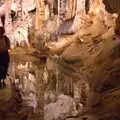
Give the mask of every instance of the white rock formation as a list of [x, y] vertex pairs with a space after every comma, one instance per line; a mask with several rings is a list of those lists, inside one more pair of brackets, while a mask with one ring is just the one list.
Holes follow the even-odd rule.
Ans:
[[69, 116], [73, 116], [77, 115], [78, 112], [77, 112], [74, 100], [70, 97], [63, 94], [62, 94], [60, 95], [59, 95], [56, 102], [55, 103], [51, 103], [45, 106], [44, 109], [44, 119], [47, 120], [51, 120], [55, 119], [53, 120], [58, 120], [58, 119], [62, 120]]
[[11, 47], [12, 49], [16, 47], [17, 47], [17, 45], [21, 47], [22, 46], [26, 45], [28, 48], [30, 46], [28, 38], [28, 27], [24, 27], [26, 26], [22, 27], [18, 27], [12, 34], [11, 37], [10, 41], [11, 39]]

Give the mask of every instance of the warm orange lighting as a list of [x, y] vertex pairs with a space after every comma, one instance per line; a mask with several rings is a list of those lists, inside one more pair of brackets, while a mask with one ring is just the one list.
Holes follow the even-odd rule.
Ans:
[[95, 8], [94, 11], [95, 14], [99, 13], [100, 9], [101, 8]]
[[12, 11], [16, 12], [17, 10], [17, 4], [13, 3], [11, 5], [11, 11]]
[[90, 14], [94, 14], [95, 15], [99, 13], [100, 12], [100, 8], [95, 8], [91, 10], [90, 13]]

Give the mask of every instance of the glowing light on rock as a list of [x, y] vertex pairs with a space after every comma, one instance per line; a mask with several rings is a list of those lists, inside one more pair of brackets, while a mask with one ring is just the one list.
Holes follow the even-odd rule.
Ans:
[[99, 13], [100, 9], [101, 8], [97, 8], [94, 10], [95, 14]]
[[3, 4], [0, 8], [0, 16], [6, 15], [5, 14], [5, 6]]
[[15, 12], [17, 11], [17, 5], [14, 3], [12, 3], [11, 6], [11, 10]]
[[91, 13], [96, 15], [100, 12], [100, 8], [93, 8], [95, 9], [91, 9], [89, 13], [91, 14]]
[[0, 27], [4, 26], [2, 24], [1, 17], [0, 19]]

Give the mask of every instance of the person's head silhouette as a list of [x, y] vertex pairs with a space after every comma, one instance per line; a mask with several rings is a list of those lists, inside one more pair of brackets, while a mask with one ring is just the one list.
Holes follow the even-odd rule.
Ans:
[[4, 27], [0, 26], [0, 36], [3, 36], [5, 32], [5, 31]]

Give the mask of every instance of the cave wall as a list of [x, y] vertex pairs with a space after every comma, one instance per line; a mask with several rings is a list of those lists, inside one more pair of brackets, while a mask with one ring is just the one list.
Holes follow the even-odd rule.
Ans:
[[103, 0], [103, 2], [107, 11], [110, 13], [117, 13], [118, 15], [118, 17], [116, 21], [115, 33], [119, 36], [120, 34], [120, 1], [119, 0], [113, 1], [115, 0]]
[[106, 6], [106, 10], [111, 13], [119, 13], [120, 9], [120, 1], [118, 0], [113, 1], [115, 0], [103, 0], [103, 2]]

